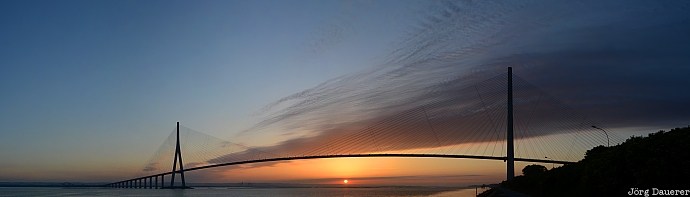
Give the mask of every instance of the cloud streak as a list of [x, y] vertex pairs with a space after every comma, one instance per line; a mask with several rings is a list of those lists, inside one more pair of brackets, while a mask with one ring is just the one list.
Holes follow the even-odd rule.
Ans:
[[531, 131], [517, 137], [532, 138], [586, 129], [593, 123], [614, 127], [659, 127], [685, 123], [690, 117], [690, 94], [686, 90], [690, 82], [690, 28], [689, 3], [680, 1], [651, 2], [647, 1], [583, 1], [457, 2], [445, 1], [432, 3], [430, 11], [411, 27], [417, 30], [393, 50], [383, 65], [327, 81], [313, 88], [287, 96], [267, 106], [263, 111], [265, 119], [242, 133], [247, 134], [259, 132], [294, 133], [301, 137], [289, 139], [272, 146], [259, 147], [211, 159], [212, 163], [226, 161], [257, 151], [286, 156], [406, 151], [425, 148], [444, 147], [470, 143], [500, 141], [505, 117], [505, 67], [513, 66], [518, 77], [516, 83], [516, 119], [519, 129]]

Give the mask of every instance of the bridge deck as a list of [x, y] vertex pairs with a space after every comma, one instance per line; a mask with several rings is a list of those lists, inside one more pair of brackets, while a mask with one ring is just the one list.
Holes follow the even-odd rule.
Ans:
[[[461, 158], [472, 159], [495, 160], [506, 160], [506, 157], [492, 156], [461, 155], [433, 154], [351, 154], [347, 155], [327, 155], [307, 156], [287, 157], [283, 157], [263, 159], [240, 161], [215, 164], [190, 168], [185, 169], [184, 172], [192, 171], [210, 168], [235, 165], [266, 162], [301, 160], [313, 159], [334, 158], [353, 158], [376, 157], [397, 157], [420, 158]], [[562, 164], [570, 164], [576, 162], [541, 159], [515, 158], [515, 161]], [[134, 178], [126, 180], [124, 181], [134, 180], [171, 174], [173, 172], [166, 172], [153, 175]]]

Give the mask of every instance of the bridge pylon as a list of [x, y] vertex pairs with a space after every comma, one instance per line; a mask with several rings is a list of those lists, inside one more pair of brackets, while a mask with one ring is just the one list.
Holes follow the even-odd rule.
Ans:
[[514, 162], [515, 160], [514, 153], [513, 118], [513, 95], [512, 72], [512, 67], [508, 67], [507, 100], [507, 147], [506, 165], [507, 167], [507, 180], [510, 180], [514, 178]]
[[[170, 186], [168, 187], [164, 187], [162, 188], [169, 189], [191, 189], [191, 187], [187, 187], [184, 174], [184, 170], [182, 157], [180, 145], [179, 126], [179, 122], [177, 122], [176, 137], [176, 145], [175, 154], [173, 162], [173, 167], [171, 172], [172, 178], [171, 176]], [[180, 174], [181, 182], [181, 186], [175, 186], [175, 176], [176, 174]], [[179, 161], [179, 170], [177, 170], [177, 165]]]

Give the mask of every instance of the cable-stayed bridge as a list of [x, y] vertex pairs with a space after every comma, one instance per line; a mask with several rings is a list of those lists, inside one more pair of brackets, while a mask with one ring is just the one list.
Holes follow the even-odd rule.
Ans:
[[509, 67], [508, 72], [472, 84], [459, 86], [452, 80], [439, 84], [425, 93], [425, 98], [413, 103], [403, 103], [392, 112], [352, 124], [322, 127], [329, 132], [316, 132], [268, 145], [252, 147], [224, 140], [178, 125], [142, 170], [141, 176], [108, 184], [109, 187], [128, 188], [188, 188], [183, 173], [219, 167], [267, 162], [280, 162], [296, 160], [330, 158], [397, 157], [446, 158], [501, 160], [506, 161], [506, 179], [514, 177], [514, 162], [529, 162], [567, 164], [580, 160], [584, 155], [585, 151], [593, 147], [623, 141], [617, 137], [594, 125], [587, 117], [518, 76]]

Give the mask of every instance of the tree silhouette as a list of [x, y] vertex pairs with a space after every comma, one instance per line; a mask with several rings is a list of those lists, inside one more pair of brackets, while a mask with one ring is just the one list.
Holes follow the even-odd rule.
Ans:
[[524, 176], [534, 176], [539, 175], [547, 171], [547, 169], [545, 166], [534, 164], [526, 166], [522, 169]]
[[584, 159], [576, 163], [566, 165], [549, 170], [542, 166], [536, 165], [526, 166], [523, 170], [524, 176], [518, 176], [510, 181], [504, 181], [501, 185], [515, 191], [535, 196], [625, 196], [630, 188], [650, 188], [683, 189], [690, 185], [690, 167], [690, 142], [690, 127], [676, 128], [668, 132], [662, 131], [652, 133], [645, 137], [635, 136], [618, 145], [607, 147], [601, 146], [595, 147], [586, 152]]

